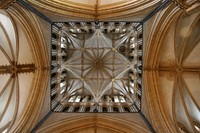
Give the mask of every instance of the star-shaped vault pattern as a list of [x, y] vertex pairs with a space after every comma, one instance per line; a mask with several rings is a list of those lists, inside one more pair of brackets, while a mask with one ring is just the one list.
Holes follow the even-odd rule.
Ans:
[[[120, 23], [121, 26], [116, 27], [114, 23], [109, 23], [107, 27], [104, 22], [87, 24], [88, 23], [81, 23], [78, 27], [76, 23], [70, 22], [72, 23], [59, 23], [53, 27], [52, 42], [52, 53], [55, 52], [52, 56], [52, 68], [55, 74], [52, 74], [52, 80], [55, 80], [55, 85], [52, 87], [53, 97], [56, 93], [56, 100], [51, 102], [56, 111], [63, 110], [66, 112], [92, 112], [96, 110], [100, 112], [135, 112], [139, 109], [136, 104], [140, 106], [139, 97], [138, 93], [141, 89], [138, 84], [139, 78], [139, 74], [141, 63], [139, 60], [139, 50], [138, 37], [139, 33], [135, 27], [138, 23], [131, 23], [128, 25], [125, 23]], [[54, 105], [59, 103], [59, 107]]]

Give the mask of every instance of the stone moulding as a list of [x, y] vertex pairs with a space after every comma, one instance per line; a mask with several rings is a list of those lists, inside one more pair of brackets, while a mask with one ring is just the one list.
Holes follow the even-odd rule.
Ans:
[[[119, 133], [125, 133], [123, 132], [130, 133], [136, 132], [139, 133], [148, 133], [149, 131], [138, 123], [133, 123], [122, 119], [101, 115], [86, 115], [82, 116], [79, 116], [67, 119], [63, 119], [63, 120], [52, 123], [49, 125], [42, 127], [38, 130], [38, 133], [57, 132], [72, 132], [82, 130], [87, 128], [90, 127], [98, 128], [99, 127], [113, 131]], [[67, 125], [69, 126], [66, 126]]]
[[[48, 78], [49, 70], [49, 62], [47, 50], [44, 39], [39, 22], [36, 16], [23, 8], [17, 4], [13, 4], [11, 7], [6, 10], [6, 11], [13, 19], [13, 20], [21, 26], [23, 31], [25, 34], [31, 49], [33, 58], [35, 63], [35, 70], [33, 82], [30, 91], [29, 97], [26, 102], [26, 105], [23, 112], [16, 123], [15, 124], [11, 129], [10, 132], [25, 132], [30, 131], [32, 126], [37, 122], [44, 98], [44, 96], [46, 92], [49, 76]], [[39, 81], [44, 81], [42, 82]]]
[[136, 1], [128, 0], [121, 2], [116, 2], [111, 4], [99, 5], [98, 4], [94, 5], [85, 4], [74, 2], [68, 1], [62, 2], [64, 1], [40, 1], [28, 0], [29, 4], [30, 4], [39, 10], [51, 16], [52, 15], [62, 16], [62, 17], [66, 18], [68, 17], [75, 18], [79, 17], [80, 19], [84, 19], [103, 20], [109, 18], [109, 19], [113, 18], [117, 18], [132, 16], [139, 16], [152, 10], [160, 4], [161, 4], [161, 0], [153, 0], [155, 1], [149, 0], [144, 0]]

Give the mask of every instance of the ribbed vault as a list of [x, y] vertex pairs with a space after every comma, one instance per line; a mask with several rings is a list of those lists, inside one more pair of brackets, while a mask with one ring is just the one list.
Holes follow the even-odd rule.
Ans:
[[[39, 108], [35, 106], [36, 107], [32, 108], [37, 100], [41, 101], [41, 97], [45, 91], [40, 91], [40, 94], [38, 94], [39, 88], [46, 88], [46, 84], [48, 77], [46, 78], [42, 77], [48, 72], [44, 70], [45, 65], [40, 63], [42, 62], [44, 63], [48, 61], [48, 58], [46, 58], [47, 51], [45, 51], [43, 46], [35, 45], [38, 43], [42, 45], [43, 44], [40, 37], [37, 38], [37, 41], [33, 41], [37, 36], [32, 35], [36, 32], [34, 29], [39, 27], [35, 25], [31, 25], [34, 20], [33, 16], [30, 22], [28, 16], [28, 15], [24, 13], [22, 8], [16, 4], [12, 6], [15, 7], [5, 11], [0, 10], [0, 30], [1, 34], [0, 45], [0, 53], [1, 57], [0, 66], [0, 105], [1, 103], [0, 112], [0, 132], [20, 132], [22, 127], [24, 131], [31, 126], [29, 122], [33, 121], [29, 119], [30, 115], [38, 114], [34, 110]], [[36, 80], [40, 80], [42, 78], [46, 82], [40, 83]], [[9, 3], [13, 3], [11, 1], [7, 1], [8, 3], [5, 2], [3, 6]], [[29, 23], [27, 23], [23, 20], [29, 21]], [[39, 48], [40, 46], [40, 50], [34, 50]], [[37, 99], [33, 98], [37, 95]], [[42, 66], [43, 70], [41, 71]], [[40, 33], [37, 35], [41, 35]], [[23, 124], [26, 123], [26, 125]]]
[[[160, 124], [165, 124], [161, 122], [165, 120], [167, 124], [167, 128], [159, 130], [161, 132], [199, 132], [199, 106], [198, 102], [199, 100], [197, 94], [199, 94], [199, 72], [199, 57], [197, 57], [197, 51], [199, 51], [199, 30], [198, 30], [200, 25], [199, 22], [199, 12], [194, 12], [188, 16], [183, 12], [178, 9], [172, 13], [162, 14], [162, 12], [156, 16], [162, 15], [164, 17], [158, 17], [161, 19], [159, 24], [152, 20], [153, 24], [163, 28], [159, 35], [158, 33], [161, 29], [155, 29], [155, 35], [161, 39], [151, 38], [153, 34], [149, 36], [149, 41], [153, 44], [150, 43], [148, 48], [149, 52], [143, 52], [149, 54], [147, 59], [146, 57], [144, 63], [145, 69], [144, 82], [146, 82], [145, 89], [151, 89], [146, 94], [147, 98], [155, 104], [154, 108], [157, 102], [157, 109], [155, 108], [150, 109], [150, 117], [152, 114], [152, 122], [155, 123], [155, 126], [160, 126]], [[160, 110], [161, 114], [159, 115], [163, 116], [162, 120], [154, 115], [152, 111], [156, 111]], [[174, 21], [169, 21], [171, 20], [166, 17], [170, 15], [174, 17]], [[150, 98], [156, 96], [157, 100]], [[170, 6], [165, 9], [170, 11]], [[154, 121], [160, 120], [159, 124]], [[153, 48], [153, 52], [149, 50]], [[174, 127], [170, 125], [177, 125]], [[153, 86], [152, 88], [149, 86]]]
[[[35, 1], [31, 0], [26, 1], [20, 0], [16, 1], [12, 0], [0, 0], [0, 8], [4, 10], [2, 14], [10, 19], [7, 24], [11, 22], [13, 26], [3, 28], [4, 24], [0, 26], [1, 31], [0, 46], [0, 115], [0, 132], [36, 132], [43, 132], [47, 131], [54, 132], [65, 132], [69, 131], [74, 132], [131, 132], [150, 132], [147, 126], [159, 133], [178, 132], [199, 132], [200, 128], [199, 121], [199, 103], [200, 69], [199, 54], [200, 49], [199, 36], [199, 13], [200, 5], [199, 0], [173, 0], [168, 2], [160, 0], [126, 0], [103, 5], [101, 0], [98, 5], [96, 0], [93, 4], [86, 4], [89, 2], [78, 3], [74, 1], [54, 0]], [[72, 20], [91, 21], [109, 20], [122, 21], [126, 20], [139, 21], [143, 24], [143, 53], [142, 90], [141, 110], [137, 113], [102, 113], [83, 114], [71, 113], [59, 113], [51, 112], [50, 91], [51, 83], [47, 84], [51, 70], [57, 67], [50, 68], [50, 54], [53, 50], [50, 53], [51, 33], [50, 25], [54, 22], [68, 22]], [[105, 79], [112, 75], [109, 69], [103, 70], [101, 66], [113, 67], [113, 64], [107, 64], [116, 50], [119, 54], [124, 51], [124, 47], [110, 47], [110, 41], [105, 34], [98, 30], [94, 31], [88, 38], [95, 42], [96, 38], [108, 42], [99, 45], [108, 48], [99, 50], [100, 56], [94, 54], [95, 49], [98, 45], [93, 45], [85, 41], [87, 54], [85, 53], [85, 57], [81, 59], [82, 51], [82, 47], [79, 36], [71, 36], [67, 34], [70, 31], [64, 30], [65, 32], [59, 32], [58, 37], [67, 36], [71, 42], [76, 42], [74, 46], [76, 50], [70, 50], [66, 53], [59, 53], [59, 56], [70, 55], [75, 61], [71, 62], [63, 61], [65, 65], [64, 69], [69, 71], [68, 67], [75, 67], [72, 72], [68, 72], [70, 78], [75, 78], [73, 85], [76, 91], [71, 91], [80, 94], [81, 87], [80, 83], [87, 83], [88, 88], [85, 94], [97, 93], [96, 99], [102, 94], [110, 94], [108, 93], [102, 93], [105, 88], [101, 90], [92, 89], [94, 85], [99, 86], [103, 83], [106, 87], [113, 81]], [[89, 79], [93, 77], [93, 72], [101, 74], [104, 79], [99, 83], [86, 82], [82, 75]], [[121, 57], [127, 57], [122, 54], [116, 58], [128, 65], [129, 60], [122, 60]], [[165, 8], [155, 10], [157, 6], [166, 2]], [[70, 95], [60, 95], [59, 100], [70, 98]], [[85, 73], [80, 73], [76, 68], [86, 69]], [[11, 32], [14, 27], [15, 34], [8, 32], [8, 28]], [[87, 65], [78, 64], [83, 60]], [[144, 124], [143, 118], [147, 122], [147, 118], [150, 123]], [[76, 57], [74, 53], [78, 53], [80, 59]], [[65, 75], [62, 71], [59, 76]], [[106, 52], [109, 56], [103, 56]], [[59, 90], [55, 90], [54, 92], [62, 92]], [[0, 21], [6, 21], [6, 19], [1, 19]], [[75, 32], [79, 32], [76, 28]], [[63, 108], [55, 108], [59, 110]]]
[[[87, 114], [87, 113], [83, 115], [81, 114], [74, 115], [74, 113], [71, 114], [73, 117], [68, 116], [68, 119], [62, 118], [67, 116], [62, 114], [60, 115], [63, 117], [59, 117], [56, 113], [49, 117], [52, 119], [58, 116], [60, 120], [53, 123], [49, 123], [48, 125], [40, 127], [42, 128], [38, 130], [38, 133], [43, 132], [41, 133], [52, 132], [62, 132], [77, 133], [75, 132], [86, 133], [90, 132], [93, 133], [102, 133], [106, 132], [111, 133], [121, 133], [134, 132], [141, 133], [145, 132], [150, 133], [150, 131], [148, 131], [147, 127], [140, 123], [139, 121], [142, 121], [142, 119], [138, 119], [137, 123], [133, 121], [132, 118], [140, 118], [139, 114], [134, 116], [135, 115], [131, 116], [131, 119], [127, 119], [127, 116], [124, 114], [119, 114], [117, 115], [116, 113], [110, 114], [111, 113], [104, 114], [98, 113], [100, 114], [90, 114], [92, 113]], [[47, 123], [49, 122], [47, 119]], [[64, 126], [67, 125], [69, 126]]]
[[99, 112], [137, 112], [140, 107], [141, 93], [142, 51], [142, 27], [139, 23], [129, 22], [66, 22], [64, 23], [56, 23], [53, 25], [52, 52], [52, 78], [51, 82], [52, 108], [54, 111], [77, 112], [93, 112], [94, 109]]
[[[18, 34], [23, 36], [23, 34], [21, 30], [17, 28], [13, 20], [10, 15], [5, 12], [2, 11], [0, 15], [1, 20], [0, 23], [0, 34], [1, 38], [0, 43], [0, 53], [1, 57], [0, 68], [0, 75], [1, 79], [0, 88], [0, 102], [1, 106], [0, 125], [1, 132], [8, 130], [13, 126], [15, 122], [19, 117], [20, 116], [25, 105], [22, 101], [27, 99], [27, 95], [29, 95], [28, 89], [29, 89], [32, 82], [33, 76], [35, 71], [35, 67], [33, 59], [31, 54], [30, 53], [30, 49], [28, 45], [27, 47], [27, 40], [23, 41], [19, 40]], [[27, 54], [25, 54], [27, 58], [23, 58], [22, 51], [26, 53]], [[24, 43], [24, 47], [26, 47], [26, 49], [20, 46]], [[22, 81], [27, 81], [25, 82]], [[30, 81], [29, 83], [27, 82]]]

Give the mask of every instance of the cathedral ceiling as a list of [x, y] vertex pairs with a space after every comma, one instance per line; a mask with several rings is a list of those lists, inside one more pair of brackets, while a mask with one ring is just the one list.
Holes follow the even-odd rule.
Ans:
[[[28, 0], [29, 3], [33, 6], [40, 12], [47, 16], [53, 21], [58, 21], [56, 22], [65, 21], [69, 21], [69, 19], [74, 20], [104, 20], [106, 21], [107, 19], [111, 20], [115, 20], [117, 19], [123, 21], [127, 20], [138, 21], [142, 20], [145, 16], [147, 16], [149, 12], [156, 8], [162, 2], [159, 0], [153, 0], [155, 1], [149, 0], [139, 0], [141, 1], [133, 0], [135, 1], [129, 0], [121, 1], [117, 2], [113, 1], [113, 3], [108, 4], [104, 4], [103, 5], [104, 1], [96, 1], [95, 4], [87, 4], [79, 3], [72, 1], [56, 1], [58, 0], [50, 1], [40, 1]], [[56, 13], [57, 15], [54, 14]]]
[[[87, 0], [82, 2], [57, 0], [49, 1], [37, 1], [29, 0], [26, 2], [21, 1], [19, 4], [11, 0], [8, 1], [2, 0], [0, 2], [1, 11], [0, 30], [1, 37], [0, 43], [0, 132], [25, 132], [30, 131], [47, 132], [52, 132], [59, 128], [59, 132], [64, 132], [68, 131], [73, 132], [88, 132], [92, 131], [101, 132], [150, 132], [139, 113], [129, 114], [84, 114], [58, 114], [50, 112], [50, 61], [51, 25], [47, 22], [55, 22], [75, 20], [88, 21], [103, 21], [107, 20], [124, 21], [142, 21], [149, 13], [154, 11], [162, 2], [161, 0], [150, 0], [134, 1], [128, 0], [108, 3], [100, 0], [89, 4]], [[143, 24], [143, 67], [142, 96], [141, 111], [152, 127], [157, 132], [199, 132], [200, 128], [200, 105], [199, 101], [200, 87], [200, 61], [199, 57], [200, 45], [200, 16], [199, 11], [200, 3], [196, 0], [174, 0], [173, 2], [169, 2], [166, 7], [156, 13]], [[32, 12], [22, 6], [27, 6], [27, 2], [30, 7], [36, 8]], [[95, 60], [93, 65], [101, 64], [101, 61]], [[104, 36], [100, 35], [98, 37], [104, 38]], [[108, 76], [110, 74], [106, 74], [102, 77]], [[101, 34], [96, 29], [97, 34]], [[90, 38], [95, 40], [95, 36]], [[110, 42], [107, 38], [105, 42]], [[88, 79], [91, 75], [87, 74]], [[94, 52], [88, 52], [89, 55]], [[92, 45], [88, 42], [88, 46]], [[107, 56], [108, 60], [111, 56]], [[76, 118], [80, 118], [78, 122]], [[104, 42], [101, 46], [104, 47]], [[43, 15], [47, 17], [40, 17]]]
[[[1, 114], [0, 119], [1, 123], [1, 127], [9, 127], [9, 129], [20, 116], [25, 105], [25, 104], [26, 103], [21, 101], [26, 101], [32, 84], [32, 80], [34, 76], [35, 70], [35, 63], [33, 58], [31, 54], [30, 48], [23, 32], [21, 28], [17, 27], [11, 18], [12, 17], [4, 12], [1, 12], [1, 16], [0, 14], [1, 20], [0, 26], [1, 28], [0, 32], [1, 39], [0, 46], [1, 52], [0, 50], [1, 58], [0, 71], [1, 81], [0, 85], [1, 90], [0, 97], [0, 101], [5, 101], [1, 103]], [[19, 39], [19, 36], [21, 36], [25, 39]], [[23, 48], [21, 45], [24, 44]]]
[[[199, 112], [199, 97], [195, 94], [199, 94], [199, 84], [200, 80], [199, 63], [199, 59], [197, 51], [199, 51], [199, 34], [196, 33], [196, 30], [199, 29], [199, 12], [188, 15], [182, 12], [173, 10], [175, 14], [168, 14], [174, 17], [173, 21], [165, 19], [162, 20], [162, 16], [159, 21], [164, 22], [159, 24], [159, 22], [155, 24], [156, 26], [163, 27], [162, 31], [161, 29], [155, 30], [155, 34], [159, 39], [151, 38], [152, 44], [150, 42], [148, 49], [153, 49], [153, 53], [150, 51], [144, 53], [149, 53], [147, 60], [143, 63], [146, 63], [146, 71], [145, 72], [146, 82], [149, 82], [144, 89], [151, 89], [155, 91], [153, 94], [148, 92], [150, 97], [155, 96], [158, 98], [158, 106], [161, 106], [161, 115], [164, 116], [162, 121], [168, 121], [168, 127], [171, 131], [169, 132], [197, 132], [199, 129]], [[173, 128], [170, 129], [169, 125], [173, 125], [176, 124], [177, 129]], [[163, 13], [161, 11], [156, 17]], [[148, 80], [152, 77], [154, 81]], [[153, 37], [154, 34], [152, 34], [148, 37]], [[150, 20], [148, 24], [153, 23]], [[152, 109], [152, 111], [156, 111], [156, 109]], [[153, 89], [149, 86], [154, 86]], [[164, 129], [163, 132], [167, 132]], [[168, 9], [171, 7], [169, 5]], [[155, 115], [154, 117], [156, 121]]]
[[[133, 22], [82, 22], [78, 23], [72, 22], [66, 22], [64, 23], [55, 23], [52, 28], [52, 69], [51, 88], [52, 102], [55, 100], [61, 104], [52, 104], [52, 109], [55, 111], [75, 112], [73, 111], [84, 112], [86, 110], [91, 113], [95, 109], [99, 112], [137, 112], [140, 107], [141, 97], [142, 53], [142, 27], [139, 23]], [[137, 104], [137, 107], [133, 104]], [[60, 55], [61, 58], [57, 57]], [[60, 90], [58, 94], [58, 90]]]
[[[36, 109], [31, 103], [33, 102], [30, 97], [34, 99], [33, 92], [36, 98], [37, 96], [41, 102], [41, 98], [45, 91], [41, 91], [41, 95], [40, 93], [39, 96], [37, 90], [44, 87], [46, 88], [45, 82], [40, 84], [37, 80], [41, 80], [45, 74], [48, 72], [44, 70], [48, 67], [45, 65], [48, 60], [46, 53], [48, 52], [43, 49], [43, 46], [35, 45], [37, 43], [42, 44], [43, 39], [38, 38], [35, 42], [36, 38], [33, 35], [35, 25], [32, 22], [32, 28], [30, 28], [31, 23], [24, 23], [24, 18], [20, 18], [20, 16], [18, 13], [18, 19], [14, 18], [14, 15], [4, 11], [1, 11], [1, 41], [0, 46], [1, 62], [0, 66], [1, 84], [1, 89], [0, 93], [1, 97], [1, 113], [0, 117], [1, 123], [1, 132], [5, 131], [9, 131], [13, 127], [19, 126], [21, 123], [23, 126], [23, 120], [28, 118], [25, 117], [34, 110], [32, 107]], [[38, 49], [40, 46], [40, 50], [35, 51], [34, 49]], [[24, 111], [30, 112], [25, 115]], [[41, 65], [41, 62], [46, 63]], [[26, 18], [26, 15], [22, 16]], [[25, 19], [28, 21], [28, 18]], [[17, 6], [15, 9], [17, 10]], [[40, 75], [43, 73], [44, 75]]]

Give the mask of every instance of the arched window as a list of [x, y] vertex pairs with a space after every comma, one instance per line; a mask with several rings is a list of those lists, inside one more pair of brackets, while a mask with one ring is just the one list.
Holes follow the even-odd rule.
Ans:
[[107, 112], [107, 107], [103, 107], [103, 112]]
[[129, 107], [124, 107], [124, 111], [126, 112], [130, 112], [130, 111]]
[[80, 108], [81, 107], [75, 107], [74, 112], [78, 112]]
[[86, 107], [85, 113], [86, 112], [90, 112], [90, 107]]
[[113, 107], [113, 112], [119, 112], [119, 111], [117, 107]]
[[63, 110], [63, 112], [67, 112], [69, 108], [67, 105]]

